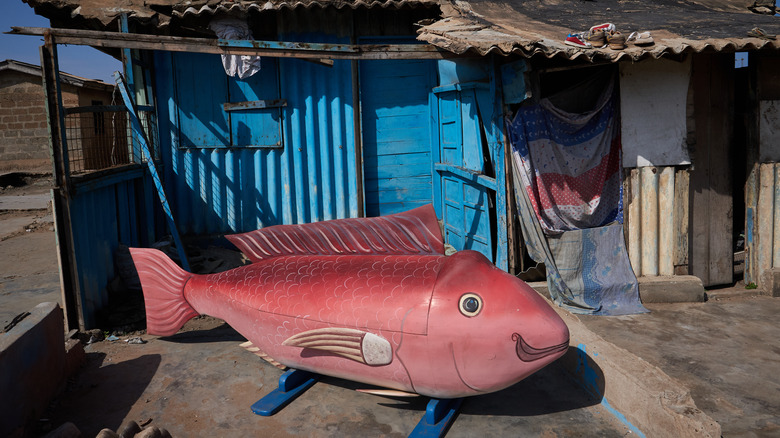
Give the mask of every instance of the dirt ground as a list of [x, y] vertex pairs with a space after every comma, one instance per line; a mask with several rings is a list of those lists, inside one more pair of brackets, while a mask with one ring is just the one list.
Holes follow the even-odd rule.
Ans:
[[0, 255], [0, 329], [4, 328], [14, 317], [23, 312], [28, 311], [41, 302], [52, 301], [61, 302], [61, 296], [54, 229], [49, 200], [50, 196], [51, 179], [47, 176], [16, 176], [0, 175]]

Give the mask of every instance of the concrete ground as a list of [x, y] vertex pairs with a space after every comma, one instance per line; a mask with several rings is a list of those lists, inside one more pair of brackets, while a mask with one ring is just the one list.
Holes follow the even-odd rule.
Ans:
[[[147, 344], [129, 344], [121, 340], [97, 342], [86, 347], [88, 363], [63, 396], [56, 400], [48, 419], [53, 427], [70, 420], [89, 438], [103, 428], [118, 430], [123, 422], [130, 420], [165, 428], [175, 437], [220, 436], [307, 437], [408, 436], [426, 410], [427, 398], [394, 399], [359, 393], [355, 389], [365, 387], [353, 382], [329, 378], [322, 380], [274, 416], [262, 417], [252, 413], [249, 406], [276, 387], [281, 371], [238, 346], [244, 339], [221, 321], [207, 317], [188, 322], [183, 331], [167, 339], [144, 335]], [[556, 365], [552, 365], [510, 388], [500, 392], [467, 399], [447, 437], [502, 436], [557, 437], [624, 437], [630, 431]]]
[[[424, 413], [427, 398], [393, 399], [357, 393], [355, 383], [326, 378], [272, 418], [252, 414], [250, 405], [273, 389], [282, 372], [237, 346], [244, 339], [228, 326], [212, 318], [196, 318], [185, 325], [185, 330], [167, 339], [140, 334], [146, 344], [123, 342], [134, 334], [119, 336], [119, 340], [97, 342], [86, 346], [87, 363], [68, 383], [67, 388], [53, 403], [38, 428], [39, 436], [67, 421], [73, 422], [87, 438], [104, 428], [116, 430], [129, 420], [165, 428], [176, 437], [207, 436], [407, 436]], [[683, 388], [689, 388], [697, 408], [720, 423], [724, 437], [780, 437], [780, 317], [780, 299], [754, 295], [741, 288], [711, 291], [708, 303], [647, 304], [651, 314], [619, 317], [579, 317], [589, 330], [665, 372]], [[467, 399], [447, 437], [476, 436], [583, 437], [601, 436], [610, 437], [638, 435], [565, 372], [562, 363], [556, 363], [514, 386], [498, 393]], [[43, 301], [60, 301], [54, 237], [48, 207], [32, 203], [33, 207], [0, 212], [0, 324]], [[0, 188], [0, 207], [4, 196], [42, 195], [47, 186], [28, 192]]]
[[780, 307], [780, 299], [745, 292], [744, 287], [737, 286], [729, 289], [710, 292], [710, 301], [703, 303], [647, 304], [651, 314], [613, 317], [579, 316], [580, 320], [590, 329], [616, 345], [629, 351], [661, 369], [667, 374], [689, 388], [697, 407], [719, 423], [724, 437], [780, 437]]

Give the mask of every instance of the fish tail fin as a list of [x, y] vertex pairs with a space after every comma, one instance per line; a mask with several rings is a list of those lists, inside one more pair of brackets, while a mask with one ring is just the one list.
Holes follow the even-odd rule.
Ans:
[[193, 275], [179, 267], [161, 251], [154, 249], [131, 248], [130, 251], [139, 276], [144, 296], [147, 324], [147, 333], [154, 335], [167, 336], [175, 334], [188, 320], [199, 314], [188, 302], [184, 295], [184, 289], [187, 282]]

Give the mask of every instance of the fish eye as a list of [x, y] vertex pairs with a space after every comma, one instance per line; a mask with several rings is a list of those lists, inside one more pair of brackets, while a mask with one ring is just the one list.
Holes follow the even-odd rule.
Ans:
[[468, 317], [472, 317], [477, 315], [480, 311], [482, 306], [482, 299], [477, 294], [471, 293], [467, 293], [462, 295], [459, 301], [459, 309], [462, 314]]

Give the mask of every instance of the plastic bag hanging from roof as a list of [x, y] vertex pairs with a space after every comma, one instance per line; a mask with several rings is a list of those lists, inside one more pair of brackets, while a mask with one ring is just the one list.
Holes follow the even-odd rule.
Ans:
[[[237, 40], [252, 40], [253, 36], [245, 19], [231, 16], [214, 17], [209, 23], [209, 27], [220, 39]], [[237, 76], [243, 80], [257, 73], [261, 68], [261, 57], [248, 55], [228, 55], [222, 54], [222, 60], [223, 66], [226, 72], [229, 76]]]

